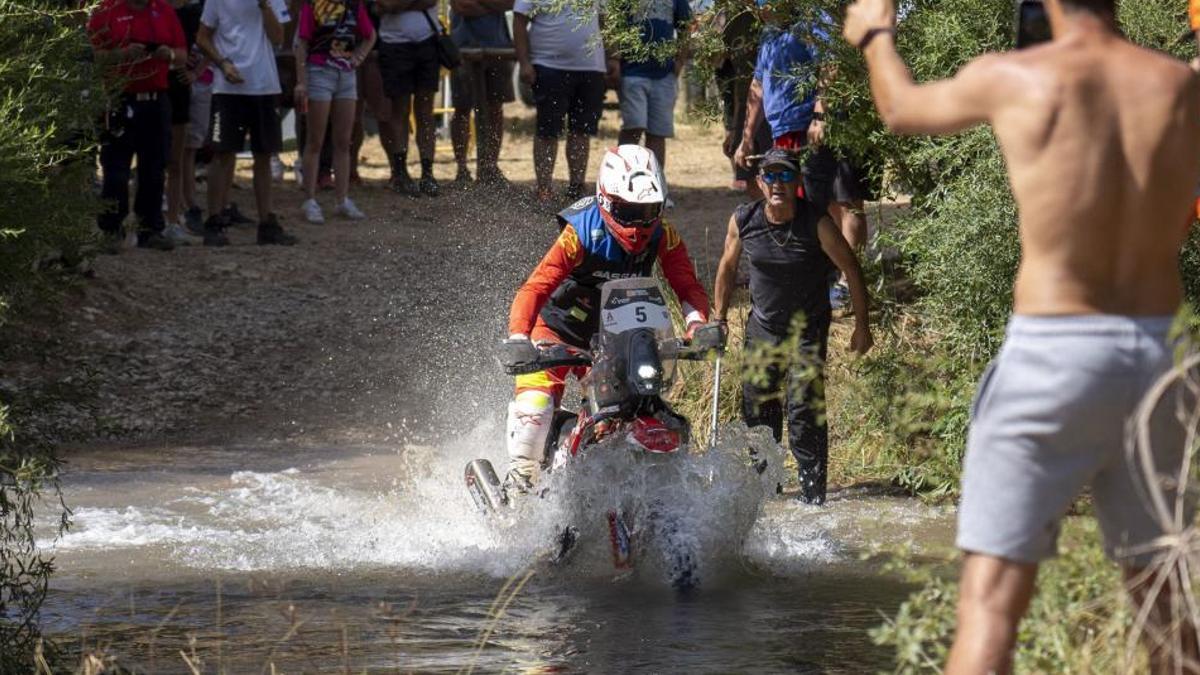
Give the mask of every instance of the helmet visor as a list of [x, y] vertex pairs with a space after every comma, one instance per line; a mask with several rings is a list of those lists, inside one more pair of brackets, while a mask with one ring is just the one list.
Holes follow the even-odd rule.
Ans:
[[610, 212], [611, 217], [621, 225], [629, 227], [649, 228], [658, 225], [661, 214], [662, 202], [644, 203], [632, 203], [613, 200]]

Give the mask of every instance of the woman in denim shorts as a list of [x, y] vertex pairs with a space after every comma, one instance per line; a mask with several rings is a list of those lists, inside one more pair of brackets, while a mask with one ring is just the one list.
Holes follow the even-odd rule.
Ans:
[[361, 219], [366, 217], [348, 197], [350, 170], [350, 147], [357, 101], [356, 70], [363, 62], [374, 44], [376, 36], [364, 2], [359, 0], [304, 0], [299, 17], [296, 51], [297, 64], [303, 63], [305, 67], [298, 67], [295, 94], [297, 110], [308, 115], [303, 169], [304, 187], [308, 198], [301, 207], [309, 223], [324, 223], [324, 216], [315, 198], [317, 183], [318, 165], [327, 126], [332, 113], [333, 162], [337, 214], [350, 219]]

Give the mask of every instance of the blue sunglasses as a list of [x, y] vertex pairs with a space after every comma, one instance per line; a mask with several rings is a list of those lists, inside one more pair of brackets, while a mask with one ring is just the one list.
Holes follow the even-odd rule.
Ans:
[[781, 170], [772, 172], [763, 172], [761, 175], [763, 181], [768, 184], [773, 184], [778, 182], [789, 183], [796, 179], [796, 172], [792, 170]]

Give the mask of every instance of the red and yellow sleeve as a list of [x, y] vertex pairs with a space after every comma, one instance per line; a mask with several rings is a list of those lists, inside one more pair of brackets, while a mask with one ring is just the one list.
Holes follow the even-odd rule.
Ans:
[[566, 225], [560, 235], [541, 261], [518, 291], [510, 310], [509, 323], [509, 334], [522, 334], [529, 335], [544, 304], [558, 287], [584, 259], [584, 253], [575, 230], [572, 226]]
[[658, 259], [664, 275], [682, 305], [686, 323], [697, 321], [706, 321], [709, 314], [709, 299], [704, 287], [697, 277], [683, 240], [673, 226], [663, 223], [664, 232], [658, 247]]
[[1200, 0], [1189, 0], [1188, 13], [1190, 27], [1193, 32], [1200, 32]]

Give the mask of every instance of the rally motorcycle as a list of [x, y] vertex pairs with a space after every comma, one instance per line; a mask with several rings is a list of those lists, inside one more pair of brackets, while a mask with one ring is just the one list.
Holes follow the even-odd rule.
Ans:
[[[513, 350], [500, 358], [508, 375], [518, 375], [558, 367], [590, 366], [590, 372], [580, 381], [584, 396], [577, 411], [555, 410], [542, 467], [543, 477], [567, 470], [589, 452], [629, 452], [628, 471], [663, 471], [662, 462], [685, 461], [690, 434], [689, 420], [675, 412], [661, 397], [672, 381], [676, 360], [699, 360], [720, 347], [721, 338], [718, 326], [703, 326], [689, 342], [676, 337], [661, 288], [654, 279], [641, 277], [606, 282], [601, 288], [600, 325], [588, 351], [560, 343], [534, 352]], [[615, 570], [631, 570], [652, 543], [662, 553], [670, 583], [682, 591], [698, 584], [695, 542], [654, 495], [626, 495], [618, 484], [602, 513], [574, 514], [577, 519], [599, 518], [607, 538]], [[486, 514], [511, 506], [516, 496], [502, 484], [488, 459], [475, 459], [465, 468], [465, 481], [476, 506]], [[563, 561], [574, 549], [580, 529], [572, 523], [559, 531], [552, 560]]]

